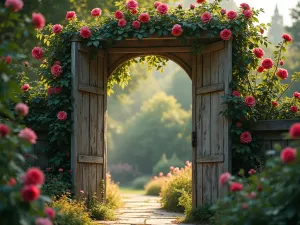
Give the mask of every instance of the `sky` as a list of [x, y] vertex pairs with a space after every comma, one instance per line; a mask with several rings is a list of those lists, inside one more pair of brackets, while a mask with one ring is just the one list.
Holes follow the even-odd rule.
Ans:
[[237, 4], [238, 5], [244, 2], [249, 4], [251, 7], [258, 8], [263, 8], [265, 11], [265, 13], [260, 15], [259, 20], [260, 18], [260, 22], [265, 23], [271, 22], [271, 18], [274, 13], [276, 3], [278, 6], [279, 12], [283, 17], [285, 27], [286, 26], [288, 26], [292, 24], [291, 18], [290, 15], [290, 9], [296, 6], [297, 2], [300, 1], [300, 0], [234, 0]]

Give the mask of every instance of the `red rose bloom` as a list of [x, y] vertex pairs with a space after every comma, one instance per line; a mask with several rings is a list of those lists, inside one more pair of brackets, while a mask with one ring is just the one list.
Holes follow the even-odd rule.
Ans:
[[160, 4], [161, 6], [162, 2], [156, 1], [154, 3], [154, 7], [157, 8]]
[[284, 65], [284, 61], [282, 59], [279, 64], [282, 66]]
[[128, 22], [124, 19], [120, 19], [118, 22], [118, 26], [121, 27], [125, 27], [127, 23]]
[[248, 132], [243, 132], [240, 136], [240, 142], [244, 144], [248, 144], [251, 143], [252, 139], [252, 137], [250, 133]]
[[132, 9], [134, 10], [131, 10], [131, 12], [133, 15], [137, 14], [138, 11], [136, 9]]
[[237, 129], [238, 128], [242, 127], [242, 123], [241, 122], [237, 122], [236, 125]]
[[235, 10], [232, 10], [228, 11], [228, 12], [226, 16], [227, 16], [227, 19], [232, 20], [236, 18], [237, 16], [237, 12], [233, 11]]
[[36, 29], [43, 29], [43, 28], [45, 25], [46, 21], [44, 17], [41, 13], [32, 13], [32, 22]]
[[42, 48], [38, 47], [34, 47], [32, 50], [32, 57], [36, 59], [42, 59], [44, 54], [44, 50], [43, 52]]
[[34, 185], [28, 185], [24, 186], [21, 190], [21, 194], [22, 198], [25, 202], [30, 202], [36, 200], [40, 197], [40, 190]]
[[138, 3], [134, 0], [129, 0], [128, 2], [127, 0], [126, 6], [128, 10], [134, 10], [138, 8]]
[[240, 97], [241, 95], [238, 91], [234, 90], [232, 93], [232, 95], [236, 97]]
[[68, 11], [66, 14], [66, 18], [67, 20], [71, 20], [76, 18], [76, 14], [75, 11]]
[[225, 29], [220, 32], [220, 37], [224, 40], [230, 40], [232, 36], [232, 33], [230, 29]]
[[118, 19], [118, 20], [123, 18], [124, 16], [124, 14], [119, 10], [118, 9], [115, 13], [115, 18]]
[[13, 12], [17, 12], [21, 10], [22, 9], [24, 4], [22, 0], [6, 0], [4, 4], [5, 7], [7, 8], [11, 7]]
[[211, 14], [209, 12], [205, 12], [201, 15], [201, 19], [204, 24], [209, 23], [212, 18]]
[[169, 9], [167, 4], [161, 3], [163, 4], [161, 4], [157, 7], [157, 11], [162, 15], [167, 14]]
[[289, 131], [289, 134], [291, 138], [300, 138], [300, 123], [296, 123], [292, 125]]
[[298, 111], [298, 107], [296, 106], [291, 106], [290, 110], [294, 113], [297, 113]]
[[15, 112], [19, 114], [19, 115], [24, 117], [25, 116], [28, 114], [29, 110], [29, 108], [26, 104], [22, 103], [18, 103], [15, 107]]
[[22, 91], [26, 91], [30, 89], [30, 85], [29, 84], [26, 84], [22, 85], [21, 89]]
[[49, 95], [51, 95], [53, 91], [53, 89], [51, 87], [47, 89], [48, 96]]
[[54, 89], [53, 87], [53, 91], [55, 94], [59, 94], [62, 90], [62, 87], [55, 87]]
[[26, 129], [21, 130], [18, 135], [20, 138], [32, 144], [36, 144], [36, 142], [37, 136], [35, 132], [29, 128], [24, 128]]
[[16, 185], [17, 183], [15, 179], [11, 177], [7, 183], [8, 186], [12, 186], [11, 187]]
[[297, 152], [296, 149], [289, 147], [288, 147], [284, 149], [281, 153], [280, 157], [282, 162], [287, 163], [292, 163], [296, 162], [296, 156]]
[[182, 25], [176, 24], [175, 24], [172, 29], [172, 35], [176, 36], [180, 36], [182, 34], [183, 30], [181, 26]]
[[233, 182], [230, 187], [230, 191], [232, 192], [241, 191], [243, 190], [243, 185], [237, 182]]
[[82, 28], [81, 26], [80, 32], [80, 36], [85, 39], [90, 38], [92, 34], [89, 28], [87, 27], [89, 26], [83, 26]]
[[52, 208], [49, 207], [44, 210], [44, 211], [47, 216], [51, 219], [53, 220], [55, 217], [56, 212], [54, 212], [56, 211]]
[[263, 72], [265, 68], [262, 66], [260, 66], [257, 68], [257, 72], [262, 73]]
[[10, 56], [6, 56], [5, 61], [6, 64], [10, 64], [12, 62], [12, 58]]
[[244, 101], [246, 106], [251, 107], [255, 106], [256, 102], [255, 98], [252, 96], [247, 96]]
[[194, 4], [190, 4], [190, 8], [191, 10], [195, 9], [195, 5]]
[[277, 107], [279, 105], [278, 102], [274, 101], [272, 101], [272, 105], [273, 107]]
[[25, 68], [26, 67], [30, 66], [29, 65], [29, 64], [26, 60], [24, 63]]
[[300, 99], [300, 93], [298, 92], [294, 92], [293, 96], [296, 98]]
[[61, 66], [57, 64], [54, 64], [51, 68], [51, 74], [56, 77], [59, 77], [62, 73], [63, 71]]
[[4, 124], [0, 124], [0, 135], [3, 137], [7, 136], [10, 130], [8, 126]]
[[132, 27], [135, 29], [139, 29], [141, 25], [139, 21], [136, 20], [132, 22]]
[[142, 23], [148, 23], [150, 21], [150, 17], [148, 13], [141, 13], [138, 18]]
[[246, 16], [244, 17], [248, 19], [252, 17], [253, 15], [252, 11], [248, 10], [244, 10], [243, 13], [244, 16]]
[[291, 36], [287, 34], [283, 34], [282, 37], [285, 41], [289, 42], [293, 42], [291, 41], [293, 40]]
[[263, 49], [259, 48], [255, 48], [254, 47], [253, 52], [257, 58], [263, 58], [263, 57], [265, 53], [264, 53]]
[[241, 8], [244, 10], [250, 10], [250, 6], [246, 3], [241, 3], [240, 5], [240, 9]]
[[197, 0], [197, 3], [200, 4], [204, 3], [206, 1], [204, 0]]
[[221, 9], [220, 13], [223, 15], [227, 14], [226, 13], [226, 9]]
[[67, 113], [65, 111], [61, 111], [57, 113], [57, 118], [62, 121], [67, 119]]
[[264, 29], [260, 29], [260, 32], [263, 36], [264, 32]]
[[53, 33], [57, 34], [61, 33], [62, 29], [62, 25], [58, 24], [55, 24], [52, 28]]
[[91, 16], [93, 17], [97, 17], [101, 16], [102, 12], [103, 11], [99, 8], [94, 8], [91, 12]]
[[257, 171], [254, 169], [250, 169], [248, 172], [249, 175], [252, 175], [256, 173]]
[[219, 183], [223, 186], [228, 183], [231, 177], [231, 174], [227, 172], [225, 173], [223, 173], [219, 178]]
[[266, 68], [264, 69], [269, 69], [273, 67], [273, 63], [274, 64], [272, 59], [268, 58], [267, 58], [263, 60], [262, 63], [262, 67]]
[[29, 184], [36, 185], [43, 185], [44, 183], [44, 173], [38, 168], [29, 168], [26, 172], [23, 178], [24, 185], [31, 185]]
[[276, 74], [277, 74], [277, 76], [283, 80], [287, 79], [288, 77], [288, 71], [284, 69], [280, 68], [279, 68]]

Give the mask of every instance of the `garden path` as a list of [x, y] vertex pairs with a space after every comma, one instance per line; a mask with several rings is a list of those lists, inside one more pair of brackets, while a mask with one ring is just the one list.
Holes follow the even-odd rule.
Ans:
[[[168, 212], [159, 208], [161, 208], [159, 201], [159, 197], [154, 196], [150, 196], [135, 194], [122, 194], [122, 198], [124, 203], [124, 206], [116, 211], [117, 221], [99, 221], [96, 223], [106, 225], [110, 224], [115, 225], [140, 225], [144, 224], [151, 225], [164, 225], [177, 224], [184, 215], [182, 213], [178, 213]], [[180, 223], [180, 225], [187, 225], [189, 224], [184, 224]]]

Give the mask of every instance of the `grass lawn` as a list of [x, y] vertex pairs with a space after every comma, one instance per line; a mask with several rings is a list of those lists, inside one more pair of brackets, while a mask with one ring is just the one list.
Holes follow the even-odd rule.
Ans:
[[139, 189], [141, 190], [134, 189], [130, 187], [120, 187], [120, 190], [121, 194], [145, 194], [145, 190]]

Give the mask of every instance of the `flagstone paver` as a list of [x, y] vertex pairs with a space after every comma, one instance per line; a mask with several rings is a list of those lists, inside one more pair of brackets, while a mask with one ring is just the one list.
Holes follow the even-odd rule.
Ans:
[[[140, 225], [144, 224], [151, 225], [164, 225], [177, 224], [176, 222], [178, 218], [182, 218], [184, 215], [181, 213], [168, 212], [161, 209], [161, 206], [159, 202], [160, 198], [155, 196], [151, 196], [132, 194], [123, 194], [122, 199], [125, 205], [120, 209], [116, 210], [116, 217], [117, 217], [116, 221], [98, 221], [97, 224], [112, 225]], [[191, 225], [189, 224], [182, 224], [179, 225]]]

